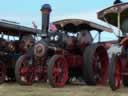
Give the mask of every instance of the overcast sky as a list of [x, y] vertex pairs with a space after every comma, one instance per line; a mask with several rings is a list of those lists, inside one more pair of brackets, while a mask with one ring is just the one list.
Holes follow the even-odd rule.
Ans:
[[[0, 0], [0, 19], [5, 19], [18, 22], [22, 25], [32, 27], [32, 21], [35, 21], [38, 26], [39, 29], [41, 25], [41, 16], [40, 9], [43, 4], [49, 3], [52, 7], [52, 11], [50, 20], [51, 22], [54, 21], [67, 18], [75, 18], [84, 19], [96, 22], [102, 24], [102, 22], [98, 20], [97, 19], [97, 12], [103, 9], [112, 5], [114, 0]], [[104, 38], [109, 38], [114, 36], [112, 35], [112, 36], [106, 37]], [[128, 1], [128, 0], [123, 0], [124, 2]]]

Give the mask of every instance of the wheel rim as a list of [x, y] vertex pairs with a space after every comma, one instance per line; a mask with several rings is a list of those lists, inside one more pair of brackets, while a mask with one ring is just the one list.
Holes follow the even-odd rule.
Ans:
[[34, 73], [34, 69], [32, 65], [29, 65], [28, 59], [27, 58], [23, 58], [20, 63], [19, 72], [21, 82], [22, 82], [26, 85], [31, 85], [34, 78], [33, 79]]
[[120, 88], [121, 82], [121, 67], [120, 63], [121, 65], [120, 59], [121, 58], [117, 57], [115, 63], [116, 63], [115, 66], [114, 78], [115, 82], [115, 87], [116, 89]]
[[53, 67], [52, 73], [53, 79], [54, 82], [57, 87], [63, 87], [64, 86], [66, 81], [67, 81], [68, 75], [67, 71], [68, 73], [67, 66], [67, 65], [64, 58], [62, 57], [58, 57], [55, 61]]

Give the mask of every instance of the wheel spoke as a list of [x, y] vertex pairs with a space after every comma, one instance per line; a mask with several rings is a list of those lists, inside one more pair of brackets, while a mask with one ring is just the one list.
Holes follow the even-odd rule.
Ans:
[[61, 73], [62, 71], [62, 69], [60, 68], [54, 68], [53, 71], [53, 73]]
[[60, 77], [62, 70], [62, 69], [57, 66], [58, 67], [53, 69], [53, 73], [54, 79], [55, 77], [57, 82], [59, 77]]
[[28, 68], [27, 67], [23, 67], [21, 68], [20, 69], [20, 75], [24, 75], [28, 72]]

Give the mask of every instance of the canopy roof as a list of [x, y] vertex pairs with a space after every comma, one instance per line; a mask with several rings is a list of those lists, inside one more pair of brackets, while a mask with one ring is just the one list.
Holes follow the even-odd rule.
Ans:
[[37, 29], [35, 29], [23, 26], [14, 24], [10, 24], [5, 22], [1, 22], [0, 20], [0, 33], [2, 33], [2, 32], [7, 35], [19, 36], [20, 35], [33, 34], [34, 35], [41, 32], [41, 30]]
[[87, 30], [91, 31], [92, 30], [96, 30], [102, 32], [102, 31], [111, 32], [111, 29], [101, 25], [88, 21], [80, 19], [65, 19], [63, 20], [58, 21], [52, 23], [55, 25], [56, 25], [56, 27], [60, 30], [73, 32], [77, 32], [83, 30]]
[[107, 22], [117, 27], [118, 25], [118, 17], [120, 14], [120, 24], [121, 26], [122, 22], [128, 18], [128, 3], [118, 3], [120, 4], [116, 4], [103, 10], [99, 12], [98, 13], [98, 18], [106, 22], [107, 19]]

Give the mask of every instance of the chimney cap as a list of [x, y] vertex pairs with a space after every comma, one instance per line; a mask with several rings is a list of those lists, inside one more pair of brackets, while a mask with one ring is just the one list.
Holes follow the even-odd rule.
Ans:
[[43, 6], [42, 4], [41, 11], [46, 10], [50, 11], [48, 12], [52, 11], [50, 4], [44, 4]]

